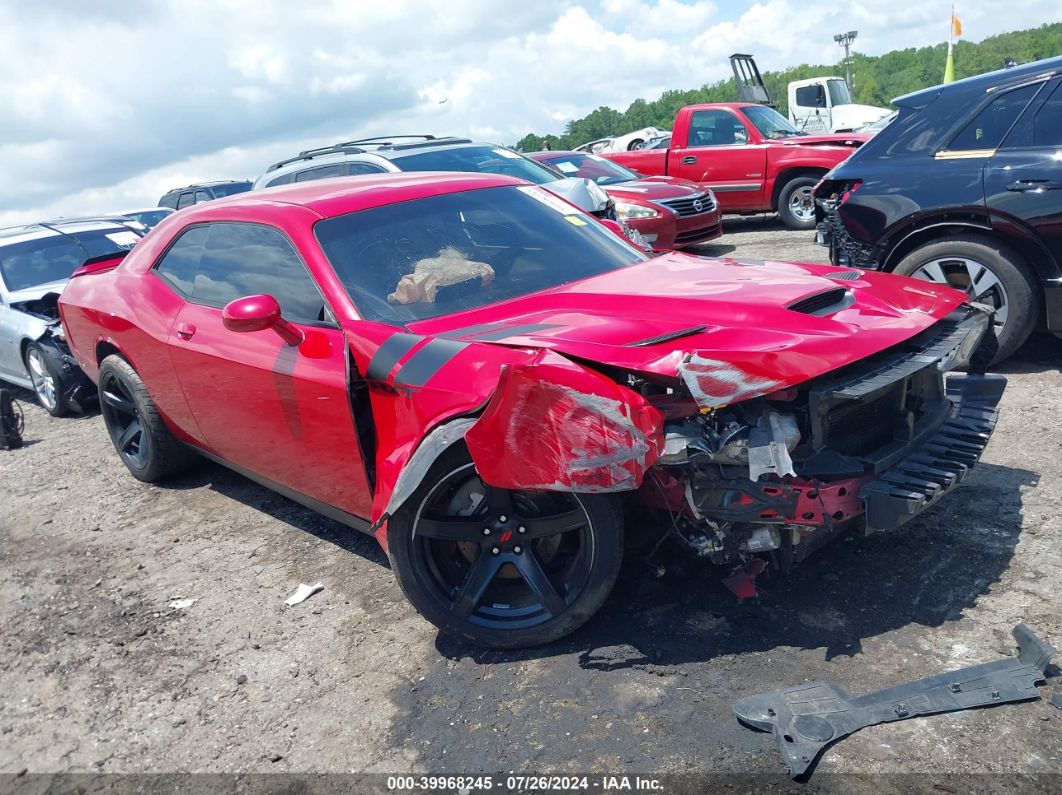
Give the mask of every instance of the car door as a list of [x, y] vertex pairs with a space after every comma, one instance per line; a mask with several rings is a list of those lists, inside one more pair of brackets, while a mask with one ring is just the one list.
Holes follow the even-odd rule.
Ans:
[[1031, 227], [1048, 247], [1057, 263], [1062, 263], [1062, 81], [1056, 80], [1043, 87], [985, 166], [983, 174], [986, 205], [991, 211]]
[[730, 110], [721, 107], [692, 111], [687, 147], [683, 149], [673, 149], [671, 175], [702, 183], [712, 188], [724, 209], [754, 208], [760, 205], [763, 188], [766, 159], [765, 144], [750, 143], [754, 138], [742, 120]]
[[[220, 222], [207, 224], [207, 235], [189, 294], [173, 325], [168, 345], [178, 378], [206, 449], [236, 467], [278, 486], [359, 517], [371, 516], [371, 494], [357, 441], [348, 388], [348, 355], [344, 337], [308, 270], [287, 237], [275, 228], [250, 223]], [[305, 340], [298, 346], [288, 345], [275, 331], [233, 332], [224, 327], [221, 309], [233, 299], [256, 294], [271, 294], [280, 302], [284, 318], [301, 330]]]
[[[20, 335], [16, 327], [16, 320], [13, 310], [8, 306], [6, 290], [3, 281], [2, 273], [0, 273], [0, 377], [14, 375], [25, 379], [25, 369], [17, 359], [19, 349]], [[2, 249], [0, 249], [0, 256], [2, 256]]]

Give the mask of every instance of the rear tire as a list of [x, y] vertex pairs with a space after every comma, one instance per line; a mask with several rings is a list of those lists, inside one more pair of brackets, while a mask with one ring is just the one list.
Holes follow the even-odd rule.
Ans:
[[643, 147], [645, 143], [644, 139], [637, 138], [629, 142], [627, 149], [631, 151], [637, 150]]
[[118, 454], [134, 477], [144, 482], [155, 483], [165, 480], [187, 469], [194, 459], [194, 454], [174, 437], [165, 424], [145, 385], [131, 365], [117, 354], [106, 357], [100, 367], [98, 383], [100, 408], [106, 427]]
[[525, 648], [551, 642], [574, 631], [596, 613], [612, 590], [623, 559], [623, 523], [616, 495], [510, 491], [483, 485], [464, 446], [454, 446], [437, 460], [418, 489], [388, 521], [388, 554], [400, 588], [419, 613], [445, 633], [478, 645], [496, 648]]
[[977, 235], [955, 235], [920, 247], [907, 254], [893, 269], [894, 273], [954, 287], [967, 293], [971, 299], [995, 307], [997, 311], [995, 327], [999, 348], [991, 363], [997, 363], [1012, 355], [1030, 336], [1038, 321], [1039, 299], [1035, 276], [1019, 253], [1001, 241]]
[[778, 197], [777, 210], [779, 217], [787, 228], [797, 230], [809, 230], [814, 228], [816, 223], [814, 199], [812, 195], [812, 190], [819, 180], [817, 177], [803, 176], [792, 179], [784, 185]]

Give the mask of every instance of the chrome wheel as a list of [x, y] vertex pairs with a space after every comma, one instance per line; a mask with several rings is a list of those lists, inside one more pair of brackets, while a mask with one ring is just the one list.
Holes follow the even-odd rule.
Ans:
[[937, 284], [948, 286], [965, 292], [972, 300], [995, 308], [994, 326], [997, 336], [1001, 334], [1008, 318], [1009, 304], [1008, 294], [1000, 278], [985, 265], [970, 258], [958, 257], [942, 257], [922, 264], [912, 275], [916, 278]]
[[29, 348], [26, 357], [26, 363], [33, 387], [42, 406], [50, 412], [54, 411], [57, 405], [57, 390], [56, 381], [50, 372], [44, 359], [44, 355], [38, 347], [34, 346]]
[[107, 428], [116, 449], [127, 465], [135, 469], [143, 469], [147, 464], [149, 453], [149, 435], [145, 432], [141, 421], [140, 412], [128, 386], [112, 372], [108, 372], [100, 381], [101, 412]]
[[798, 221], [807, 223], [815, 221], [815, 205], [812, 186], [806, 186], [793, 191], [788, 200], [788, 209], [792, 216]]

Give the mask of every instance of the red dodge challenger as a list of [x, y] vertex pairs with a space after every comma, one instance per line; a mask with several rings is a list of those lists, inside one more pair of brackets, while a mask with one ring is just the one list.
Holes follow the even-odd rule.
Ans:
[[120, 457], [135, 477], [152, 482], [173, 476], [199, 453], [380, 540], [409, 601], [438, 628], [480, 644], [510, 648], [552, 641], [580, 626], [602, 605], [617, 578], [624, 546], [624, 517], [633, 508], [659, 516], [658, 532], [724, 568], [725, 582], [740, 596], [755, 594], [754, 578], [769, 560], [784, 570], [848, 528], [889, 531], [942, 498], [980, 457], [1006, 380], [997, 376], [944, 374], [955, 366], [976, 369], [992, 355], [989, 311], [949, 288], [885, 274], [811, 265], [709, 259], [673, 252], [652, 259], [591, 217], [538, 187], [504, 176], [414, 173], [319, 181], [243, 194], [190, 208], [163, 220], [127, 257], [90, 261], [74, 275], [59, 304], [71, 348], [99, 389], [103, 418]]

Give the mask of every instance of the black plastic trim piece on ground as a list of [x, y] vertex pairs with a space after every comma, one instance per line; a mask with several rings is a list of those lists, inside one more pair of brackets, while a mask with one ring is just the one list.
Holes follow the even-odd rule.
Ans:
[[802, 778], [829, 745], [865, 727], [909, 718], [1040, 698], [1035, 684], [1046, 680], [1046, 671], [1055, 649], [1039, 638], [1024, 624], [1019, 624], [1011, 631], [1018, 644], [1018, 656], [937, 675], [854, 698], [832, 683], [817, 681], [744, 698], [734, 704], [733, 709], [738, 721], [752, 728], [774, 733], [792, 778]]
[[895, 529], [933, 505], [945, 494], [959, 484], [980, 458], [995, 426], [998, 414], [996, 408], [1006, 384], [1006, 378], [998, 375], [950, 376], [947, 381], [947, 396], [954, 405], [952, 415], [917, 451], [863, 487], [860, 494], [866, 504], [866, 529], [868, 533]]

